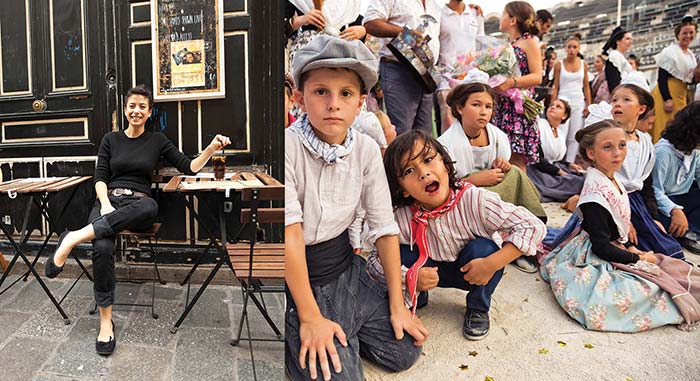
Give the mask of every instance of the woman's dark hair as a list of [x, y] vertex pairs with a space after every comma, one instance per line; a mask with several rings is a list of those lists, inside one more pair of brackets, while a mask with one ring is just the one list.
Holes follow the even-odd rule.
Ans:
[[152, 94], [150, 90], [145, 84], [140, 84], [128, 90], [124, 97], [124, 102], [125, 106], [128, 102], [128, 99], [133, 95], [139, 95], [145, 97], [148, 101], [149, 109], [153, 107], [153, 98]]
[[689, 154], [700, 145], [700, 118], [698, 118], [700, 111], [700, 101], [694, 101], [676, 113], [674, 118], [667, 124], [666, 128], [662, 134], [662, 137], [667, 140], [678, 150], [686, 154]]
[[531, 35], [535, 36], [539, 34], [539, 30], [535, 23], [535, 12], [533, 7], [528, 2], [522, 1], [512, 1], [505, 5], [505, 11], [512, 17], [516, 18], [517, 26], [521, 33], [528, 33]]
[[458, 106], [464, 106], [464, 105], [472, 94], [485, 92], [489, 94], [495, 102], [496, 95], [493, 89], [486, 84], [480, 83], [470, 83], [468, 84], [460, 84], [449, 92], [446, 98], [447, 105], [450, 106], [452, 116], [461, 122], [461, 116], [457, 110]]
[[682, 28], [686, 26], [692, 26], [694, 27], [696, 32], [697, 32], [698, 28], [697, 24], [693, 21], [692, 17], [684, 17], [681, 22], [681, 23], [676, 26], [674, 30], [674, 36], [675, 36], [677, 40]]
[[587, 154], [587, 149], [592, 149], [595, 144], [595, 140], [598, 134], [603, 131], [610, 128], [622, 128], [620, 124], [613, 120], [603, 120], [592, 124], [576, 132], [575, 139], [579, 144], [579, 154], [587, 163], [593, 164], [593, 163]]
[[631, 83], [626, 83], [617, 86], [611, 93], [611, 97], [617, 91], [622, 88], [628, 89], [632, 91], [636, 96], [640, 104], [646, 106], [646, 109], [639, 117], [640, 120], [645, 118], [648, 113], [653, 110], [655, 102], [653, 96], [647, 91], [638, 86]]
[[607, 41], [603, 47], [603, 51], [606, 55], [609, 49], [617, 49], [617, 42], [623, 39], [625, 34], [629, 32], [620, 26], [617, 26], [613, 31], [610, 37]]
[[[391, 195], [392, 203], [393, 207], [399, 207], [411, 205], [416, 201], [410, 196], [405, 197], [403, 194], [404, 190], [399, 183], [399, 179], [402, 178], [407, 162], [419, 157], [426, 155], [430, 151], [436, 152], [441, 156], [449, 176], [449, 186], [453, 189], [458, 189], [462, 187], [461, 181], [457, 176], [454, 164], [447, 151], [439, 141], [430, 135], [418, 130], [411, 130], [397, 137], [387, 148], [384, 157], [384, 165]], [[424, 144], [417, 155], [411, 157], [415, 144]]]
[[539, 21], [543, 23], [545, 23], [549, 21], [553, 21], [553, 16], [548, 10], [544, 9], [537, 10], [536, 17], [535, 21]]
[[568, 101], [565, 100], [560, 98], [559, 98], [552, 100], [547, 108], [547, 110], [557, 101], [561, 102], [564, 106], [566, 114], [566, 117], [562, 119], [561, 123], [564, 123], [570, 118], [571, 114], [571, 107]]

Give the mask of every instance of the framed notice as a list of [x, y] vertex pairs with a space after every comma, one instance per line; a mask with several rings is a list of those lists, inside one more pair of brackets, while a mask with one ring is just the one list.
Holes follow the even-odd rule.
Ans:
[[154, 100], [161, 101], [225, 98], [225, 78], [223, 24], [223, 0], [151, 0], [153, 55], [153, 84]]

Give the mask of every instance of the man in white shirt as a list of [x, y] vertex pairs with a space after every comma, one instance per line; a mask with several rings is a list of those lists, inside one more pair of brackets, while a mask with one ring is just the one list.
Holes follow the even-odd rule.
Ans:
[[382, 47], [378, 53], [380, 60], [379, 72], [382, 89], [385, 95], [385, 103], [388, 115], [395, 126], [398, 134], [414, 129], [418, 129], [431, 133], [432, 125], [433, 93], [426, 93], [420, 79], [407, 67], [399, 63], [385, 45], [401, 32], [404, 25], [411, 29], [418, 27], [422, 23], [421, 16], [428, 15], [434, 18], [437, 22], [429, 24], [426, 32], [431, 38], [428, 44], [436, 59], [440, 51], [440, 6], [436, 0], [371, 0], [363, 21], [365, 27], [368, 33], [374, 36], [382, 38]]
[[[438, 65], [450, 66], [456, 63], [459, 56], [467, 54], [476, 50], [476, 37], [484, 34], [484, 21], [481, 8], [472, 4], [468, 6], [461, 0], [451, 0], [442, 7], [440, 23], [440, 49], [438, 61]], [[446, 96], [450, 89], [447, 81], [441, 81], [436, 92], [438, 105], [437, 109], [440, 119], [440, 134], [448, 129], [452, 122], [452, 117], [446, 102]]]

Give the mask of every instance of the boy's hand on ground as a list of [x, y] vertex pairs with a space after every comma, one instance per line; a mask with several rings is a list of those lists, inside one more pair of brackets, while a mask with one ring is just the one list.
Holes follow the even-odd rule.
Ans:
[[319, 318], [306, 322], [300, 322], [300, 332], [301, 346], [299, 356], [299, 363], [302, 369], [306, 369], [306, 356], [308, 352], [308, 361], [310, 376], [312, 379], [316, 379], [318, 375], [316, 365], [317, 357], [319, 361], [324, 380], [331, 380], [331, 374], [328, 361], [328, 355], [336, 373], [342, 372], [341, 362], [333, 340], [334, 335], [343, 346], [347, 346], [347, 339], [345, 334], [340, 325], [321, 316]]
[[492, 277], [496, 270], [492, 267], [490, 262], [484, 258], [476, 258], [460, 268], [460, 271], [465, 272], [464, 280], [473, 285], [486, 285]]
[[116, 209], [110, 204], [112, 203], [104, 203], [106, 204], [102, 205], [100, 211], [101, 215], [105, 215], [110, 213], [114, 211]]
[[418, 270], [417, 287], [418, 291], [428, 291], [436, 287], [439, 281], [439, 275], [438, 277], [437, 267], [423, 267]]
[[415, 339], [414, 344], [416, 346], [420, 346], [428, 338], [429, 334], [428, 330], [424, 326], [418, 316], [413, 316], [409, 310], [403, 306], [395, 311], [392, 309], [390, 320], [397, 340], [403, 339], [405, 330]]

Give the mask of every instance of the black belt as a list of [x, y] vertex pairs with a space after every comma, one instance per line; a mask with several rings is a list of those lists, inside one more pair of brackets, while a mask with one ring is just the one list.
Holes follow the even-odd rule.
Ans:
[[150, 197], [150, 195], [142, 192], [134, 191], [130, 189], [126, 188], [114, 188], [108, 190], [108, 194], [116, 197], [127, 196], [133, 196], [142, 198], [145, 197]]

